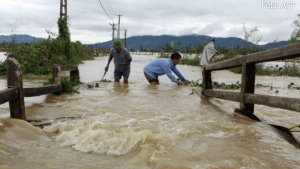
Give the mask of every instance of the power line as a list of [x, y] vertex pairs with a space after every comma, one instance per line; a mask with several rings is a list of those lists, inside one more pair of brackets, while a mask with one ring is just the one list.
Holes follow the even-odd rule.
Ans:
[[106, 0], [110, 9], [113, 13], [113, 14], [117, 15], [114, 11], [110, 5], [109, 1], [107, 0]]
[[100, 4], [101, 4], [102, 8], [108, 17], [113, 21], [113, 19], [109, 16], [104, 7], [101, 1], [102, 0], [99, 0]]
[[111, 7], [108, 0], [106, 0], [104, 1], [106, 5], [110, 11], [113, 15], [116, 15], [112, 8]]

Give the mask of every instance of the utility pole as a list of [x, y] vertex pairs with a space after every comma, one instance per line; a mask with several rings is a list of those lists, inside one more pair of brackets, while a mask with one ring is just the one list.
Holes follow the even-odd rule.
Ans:
[[119, 16], [118, 25], [118, 31], [117, 38], [119, 41], [120, 37], [120, 19], [122, 15], [116, 15]]
[[115, 23], [113, 21], [113, 24], [108, 23], [112, 26], [112, 43], [114, 41], [114, 37], [115, 37], [114, 33], [116, 29], [115, 27]]
[[125, 48], [127, 48], [127, 37], [126, 36], [127, 30], [125, 28]]
[[67, 15], [67, 0], [61, 0], [60, 7], [60, 18], [62, 19], [64, 16], [66, 19]]

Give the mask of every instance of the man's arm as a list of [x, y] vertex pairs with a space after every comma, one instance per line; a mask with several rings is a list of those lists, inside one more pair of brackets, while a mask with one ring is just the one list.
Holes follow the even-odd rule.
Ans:
[[182, 81], [182, 83], [183, 81], [185, 85], [188, 85], [188, 82], [176, 67], [175, 65], [174, 68], [172, 70]]
[[172, 70], [184, 83], [186, 80], [180, 72], [175, 66]]
[[120, 72], [124, 72], [125, 70], [130, 64], [132, 60], [132, 58], [129, 51], [126, 50], [127, 52], [125, 56], [126, 60], [127, 58], [127, 64], [126, 62], [125, 66], [120, 69]]
[[105, 72], [107, 72], [108, 71], [110, 62], [112, 61], [113, 55], [110, 55], [107, 65], [105, 68]]
[[120, 69], [120, 72], [124, 72], [125, 70], [130, 64], [132, 60], [132, 59], [133, 58], [129, 59], [125, 65], [125, 66]]
[[182, 85], [182, 83], [177, 81], [177, 79], [175, 77], [172, 73], [170, 63], [166, 61], [162, 61], [161, 64], [162, 68], [171, 81], [178, 84], [178, 85]]

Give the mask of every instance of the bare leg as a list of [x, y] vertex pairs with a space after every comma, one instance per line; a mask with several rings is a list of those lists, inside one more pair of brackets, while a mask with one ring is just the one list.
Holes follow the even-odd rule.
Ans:
[[154, 81], [150, 83], [150, 84], [154, 86], [159, 85], [159, 82]]
[[120, 79], [119, 75], [118, 77], [115, 77], [115, 82], [118, 82], [119, 84]]
[[128, 78], [124, 78], [124, 83], [127, 84], [128, 84]]

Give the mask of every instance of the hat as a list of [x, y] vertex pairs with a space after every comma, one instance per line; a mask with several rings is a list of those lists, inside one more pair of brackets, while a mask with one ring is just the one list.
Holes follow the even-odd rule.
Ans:
[[112, 45], [113, 48], [115, 49], [119, 48], [123, 48], [123, 45], [121, 41], [119, 40], [115, 40]]

